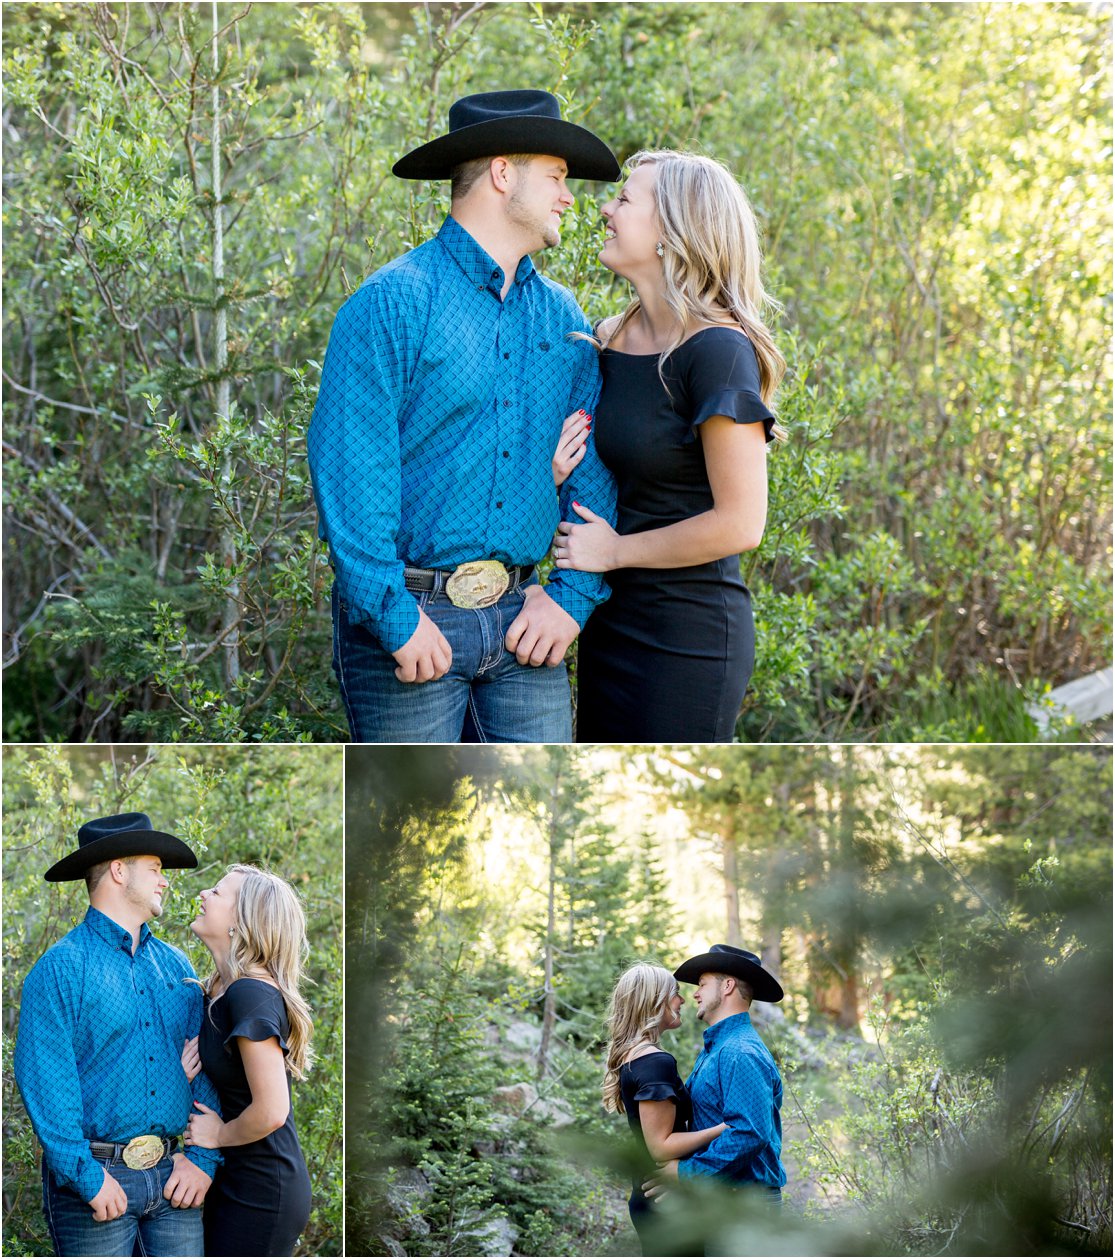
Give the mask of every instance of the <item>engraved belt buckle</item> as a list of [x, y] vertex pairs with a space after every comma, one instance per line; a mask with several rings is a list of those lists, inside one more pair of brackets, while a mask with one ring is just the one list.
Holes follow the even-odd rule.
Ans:
[[134, 1138], [128, 1142], [123, 1151], [123, 1160], [128, 1167], [135, 1170], [145, 1170], [155, 1166], [163, 1157], [165, 1146], [164, 1139], [148, 1134]]
[[451, 602], [457, 607], [471, 609], [487, 607], [496, 603], [509, 587], [510, 576], [505, 566], [497, 560], [483, 560], [460, 564], [446, 581], [445, 590]]

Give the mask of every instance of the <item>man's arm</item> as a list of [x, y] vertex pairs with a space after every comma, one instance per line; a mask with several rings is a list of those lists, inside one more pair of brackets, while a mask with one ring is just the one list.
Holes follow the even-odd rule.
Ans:
[[[583, 459], [559, 489], [559, 501], [561, 520], [577, 522], [580, 518], [571, 506], [575, 500], [614, 526], [616, 522], [616, 490], [614, 478], [601, 461], [595, 449], [595, 439], [590, 431]], [[594, 607], [608, 599], [610, 591], [601, 574], [553, 569], [549, 577], [547, 589], [554, 601], [583, 627]], [[581, 351], [566, 414], [581, 408], [595, 416], [600, 391], [600, 376], [597, 351], [591, 343], [577, 340]]]
[[322, 532], [329, 545], [341, 599], [350, 618], [373, 632], [387, 651], [394, 653], [405, 646], [420, 625], [416, 600], [405, 590], [402, 559], [397, 554], [401, 496], [401, 462], [399, 416], [407, 385], [411, 356], [406, 325], [388, 284], [365, 284], [340, 308], [333, 325], [308, 438], [308, 458]]
[[719, 1079], [721, 1094], [721, 1120], [729, 1126], [703, 1150], [680, 1160], [676, 1173], [683, 1180], [699, 1176], [724, 1176], [735, 1178], [749, 1170], [755, 1156], [771, 1144], [774, 1137], [770, 1116], [772, 1104], [771, 1080], [760, 1059], [751, 1054], [721, 1054], [718, 1059]]
[[14, 1064], [16, 1081], [33, 1128], [42, 1147], [46, 1164], [58, 1184], [75, 1192], [84, 1201], [93, 1204], [110, 1179], [92, 1156], [82, 1128], [83, 1105], [74, 1044], [73, 1012], [78, 1008], [80, 977], [67, 975], [63, 965], [48, 955], [33, 967], [23, 985]]
[[[207, 1181], [214, 1177], [217, 1166], [224, 1160], [217, 1150], [191, 1146], [186, 1149], [185, 1158], [206, 1176]], [[193, 1097], [220, 1115], [220, 1102], [215, 1088], [204, 1071], [200, 1071], [192, 1082]], [[171, 1198], [171, 1192], [165, 1192], [164, 1196]], [[175, 1155], [176, 1168], [179, 1156]], [[168, 1181], [167, 1190], [171, 1187]]]
[[[177, 1188], [180, 1177], [189, 1178], [194, 1170], [204, 1175], [205, 1182], [201, 1192], [202, 1197], [223, 1158], [217, 1150], [186, 1146], [185, 1155], [174, 1155], [175, 1170], [164, 1191], [164, 1197], [173, 1201], [173, 1190]], [[191, 1084], [191, 1097], [207, 1106], [220, 1115], [220, 1101], [215, 1087], [203, 1069], [194, 1074]], [[186, 983], [191, 999], [187, 1031], [200, 1028], [204, 1012], [204, 999], [200, 986], [195, 983]], [[187, 980], [197, 978], [192, 966], [183, 954], [182, 959], [186, 969]], [[191, 1202], [178, 1201], [172, 1205], [195, 1205]], [[187, 1184], [187, 1179], [182, 1179], [183, 1194]], [[186, 1161], [193, 1166], [181, 1166]], [[190, 1181], [196, 1186], [198, 1181]]]
[[[552, 569], [546, 587], [527, 587], [523, 609], [509, 627], [504, 643], [521, 664], [557, 666], [596, 605], [606, 600], [610, 591], [601, 574]], [[574, 500], [584, 503], [614, 525], [616, 518], [616, 493], [614, 479], [601, 462], [590, 433], [584, 457], [559, 489], [559, 507], [562, 520], [579, 519], [571, 509]], [[587, 341], [578, 341], [579, 355], [566, 413], [581, 409], [592, 415], [599, 399], [600, 377], [596, 348]]]

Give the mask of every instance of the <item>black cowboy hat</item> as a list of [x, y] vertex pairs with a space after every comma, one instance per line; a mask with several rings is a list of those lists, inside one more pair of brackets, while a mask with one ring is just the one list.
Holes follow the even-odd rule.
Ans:
[[459, 99], [449, 109], [449, 132], [416, 148], [399, 159], [392, 168], [393, 174], [405, 179], [448, 179], [459, 164], [474, 158], [523, 153], [558, 156], [566, 160], [569, 177], [610, 181], [618, 180], [621, 169], [612, 151], [591, 131], [561, 119], [558, 99], [547, 91], [521, 89], [473, 94]]
[[683, 963], [673, 972], [676, 979], [689, 983], [697, 983], [701, 975], [707, 973], [725, 974], [742, 980], [750, 986], [756, 1000], [774, 1003], [783, 1000], [784, 991], [776, 979], [762, 967], [759, 957], [743, 949], [725, 944], [714, 944], [708, 952], [689, 959]]
[[75, 880], [83, 877], [88, 869], [99, 863], [126, 857], [146, 855], [159, 857], [165, 868], [195, 868], [198, 864], [197, 857], [183, 841], [174, 836], [154, 829], [148, 816], [142, 813], [127, 813], [96, 819], [86, 823], [78, 830], [78, 849], [53, 865], [43, 876], [47, 881], [56, 882]]

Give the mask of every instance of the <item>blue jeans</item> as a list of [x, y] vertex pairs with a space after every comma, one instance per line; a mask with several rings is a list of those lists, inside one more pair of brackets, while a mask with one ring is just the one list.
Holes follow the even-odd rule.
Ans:
[[172, 1159], [167, 1157], [148, 1170], [132, 1170], [121, 1160], [101, 1159], [97, 1160], [121, 1186], [128, 1199], [128, 1208], [124, 1215], [110, 1221], [95, 1222], [90, 1205], [71, 1190], [60, 1187], [43, 1163], [43, 1193], [44, 1213], [57, 1256], [204, 1256], [202, 1208], [176, 1208], [161, 1195], [173, 1169]]
[[503, 643], [507, 630], [523, 607], [523, 589], [509, 590], [496, 604], [484, 609], [457, 609], [443, 591], [418, 593], [416, 601], [446, 638], [454, 656], [449, 672], [433, 682], [406, 684], [395, 678], [396, 662], [368, 630], [350, 621], [335, 582], [333, 588], [333, 667], [338, 680], [353, 741], [362, 742], [405, 743], [458, 743], [467, 723], [471, 740], [482, 742], [570, 742], [572, 737], [570, 688], [564, 663], [554, 667], [521, 665]]

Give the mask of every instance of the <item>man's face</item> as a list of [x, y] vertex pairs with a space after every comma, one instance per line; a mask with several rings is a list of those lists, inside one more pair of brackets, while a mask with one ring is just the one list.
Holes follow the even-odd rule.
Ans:
[[125, 864], [126, 880], [124, 887], [124, 900], [145, 913], [145, 919], [160, 916], [163, 911], [163, 895], [169, 886], [169, 882], [163, 874], [161, 860], [154, 856], [143, 856]]
[[701, 975], [697, 987], [694, 999], [697, 1007], [698, 1018], [710, 1025], [715, 1021], [715, 1017], [723, 1002], [723, 979], [713, 974], [707, 973]]
[[538, 243], [530, 245], [530, 250], [556, 246], [560, 241], [561, 216], [573, 203], [574, 198], [566, 186], [567, 165], [563, 158], [547, 156], [535, 156], [526, 166], [512, 166], [516, 182], [507, 204], [507, 213], [511, 222], [534, 238]]

